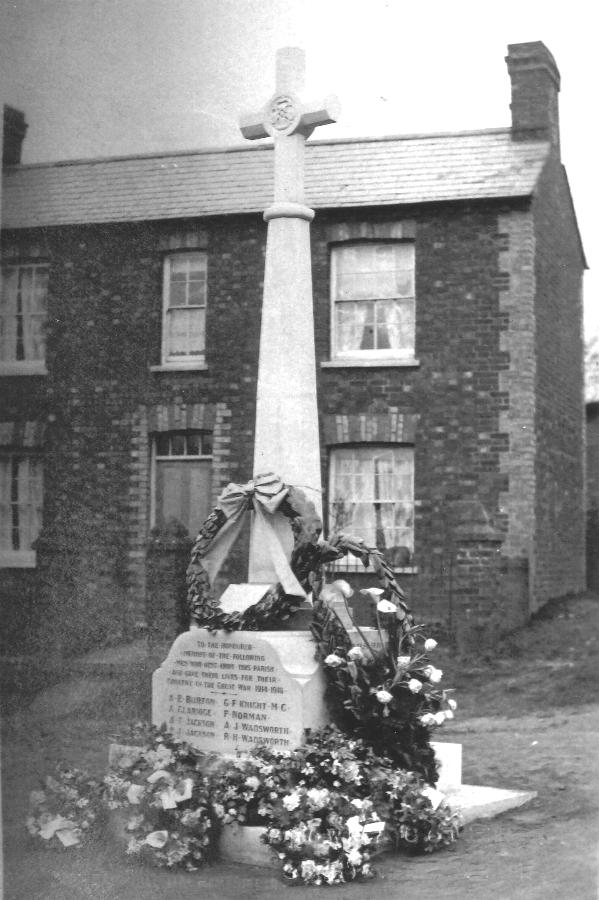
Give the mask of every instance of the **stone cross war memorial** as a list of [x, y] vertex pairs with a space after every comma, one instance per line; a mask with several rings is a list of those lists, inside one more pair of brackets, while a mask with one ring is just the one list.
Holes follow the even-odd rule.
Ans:
[[[241, 118], [242, 135], [251, 140], [271, 136], [274, 142], [274, 199], [263, 215], [268, 224], [258, 374], [253, 476], [275, 471], [284, 484], [300, 487], [319, 514], [322, 509], [309, 225], [315, 213], [304, 204], [304, 144], [315, 127], [336, 121], [338, 114], [337, 100], [306, 104], [299, 97], [304, 78], [304, 52], [298, 48], [282, 48], [277, 54], [275, 94], [258, 114]], [[177, 638], [163, 666], [153, 676], [153, 721], [199, 749], [238, 754], [254, 743], [288, 750], [301, 744], [304, 730], [326, 724], [323, 675], [315, 658], [315, 646], [308, 631], [215, 633], [195, 628]], [[290, 524], [278, 511], [270, 515], [260, 510], [252, 514], [248, 585], [232, 585], [219, 602], [242, 612], [280, 579], [281, 565], [287, 567], [293, 540]], [[306, 595], [288, 571], [293, 588], [303, 599]]]
[[[282, 515], [279, 498], [290, 488], [299, 488], [320, 517], [322, 508], [309, 227], [314, 214], [304, 203], [304, 145], [314, 128], [337, 119], [336, 103], [305, 104], [297, 97], [303, 81], [304, 51], [287, 47], [277, 53], [277, 91], [259, 115], [243, 117], [241, 131], [249, 140], [272, 136], [274, 143], [274, 200], [263, 215], [268, 224], [258, 373], [253, 482], [231, 486], [219, 497], [222, 533], [230, 532], [223, 545], [229, 549], [239, 516], [251, 513], [249, 584], [231, 585], [217, 601], [218, 610], [227, 614], [244, 614], [278, 585], [308, 607], [307, 595], [289, 566], [294, 539], [289, 517]], [[198, 749], [226, 756], [244, 755], [261, 745], [286, 752], [302, 745], [306, 729], [318, 729], [331, 720], [325, 705], [325, 678], [310, 631], [303, 630], [231, 630], [201, 627], [193, 624], [189, 631], [178, 636], [153, 679], [153, 722]], [[451, 808], [461, 810], [464, 820], [491, 815], [527, 801], [531, 794], [461, 786], [461, 746], [433, 744], [441, 775], [438, 785], [450, 795]], [[357, 646], [364, 632], [353, 629], [342, 603], [330, 601], [331, 615]], [[209, 580], [213, 584], [225, 550], [212, 556], [207, 551], [203, 560]], [[227, 521], [227, 490], [236, 510]], [[273, 491], [265, 503], [260, 489]], [[373, 633], [371, 646], [381, 647]]]

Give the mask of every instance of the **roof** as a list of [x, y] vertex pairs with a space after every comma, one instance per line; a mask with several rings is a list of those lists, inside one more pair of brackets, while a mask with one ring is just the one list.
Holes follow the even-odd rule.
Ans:
[[[260, 212], [272, 201], [273, 153], [271, 143], [233, 148], [9, 167], [3, 174], [3, 227], [12, 228], [74, 224], [124, 222]], [[388, 205], [461, 200], [523, 197], [531, 195], [549, 151], [548, 142], [512, 142], [509, 128], [473, 132], [308, 142], [306, 156], [306, 202], [315, 209]]]

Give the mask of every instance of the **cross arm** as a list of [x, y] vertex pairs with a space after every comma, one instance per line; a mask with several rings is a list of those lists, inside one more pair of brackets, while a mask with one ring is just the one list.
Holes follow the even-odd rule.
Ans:
[[264, 123], [264, 112], [258, 113], [242, 115], [239, 120], [239, 126], [243, 136], [249, 140], [253, 140], [268, 137], [270, 133], [266, 129]]
[[301, 108], [301, 116], [300, 125], [297, 130], [308, 131], [308, 133], [318, 126], [335, 123], [339, 119], [340, 113], [340, 105], [336, 96], [330, 96], [320, 103], [318, 102], [303, 104]]
[[[317, 126], [333, 123], [338, 120], [340, 112], [339, 102], [336, 97], [330, 96], [322, 102], [317, 102], [301, 104], [293, 95], [280, 95], [272, 98], [263, 110], [258, 113], [244, 115], [240, 117], [239, 122], [240, 129], [244, 137], [249, 140], [255, 140], [278, 134], [289, 134], [300, 132], [307, 138]], [[288, 105], [288, 117], [277, 123], [273, 116], [278, 101]]]

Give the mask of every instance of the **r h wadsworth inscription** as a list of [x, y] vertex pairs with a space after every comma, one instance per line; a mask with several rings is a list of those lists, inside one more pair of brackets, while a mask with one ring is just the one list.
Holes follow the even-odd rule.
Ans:
[[324, 687], [322, 672], [314, 657], [315, 645], [306, 632], [210, 632], [205, 629], [194, 629], [179, 636], [173, 644], [166, 660], [153, 674], [152, 721], [159, 726], [165, 723], [169, 732], [200, 750], [235, 755], [250, 751], [255, 745], [265, 745], [279, 749], [292, 749], [302, 743], [305, 728], [319, 728], [328, 721], [323, 701]]

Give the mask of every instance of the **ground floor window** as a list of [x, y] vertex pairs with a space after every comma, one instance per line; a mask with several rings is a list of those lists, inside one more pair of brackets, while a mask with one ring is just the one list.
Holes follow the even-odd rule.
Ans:
[[0, 565], [7, 566], [35, 565], [35, 557], [33, 544], [39, 534], [41, 526], [43, 492], [42, 475], [42, 463], [40, 458], [26, 453], [16, 452], [0, 455]]
[[[356, 446], [345, 446], [331, 449], [329, 476], [329, 533], [341, 532], [363, 538], [364, 542], [381, 550], [390, 564], [398, 568], [409, 564], [414, 547], [414, 454], [413, 447], [367, 444]], [[340, 568], [355, 568], [349, 559], [336, 564]]]
[[191, 537], [195, 535], [211, 510], [212, 494], [212, 432], [197, 430], [164, 432], [155, 435], [153, 443], [152, 512], [152, 525], [165, 528], [170, 521], [175, 520], [186, 528]]

